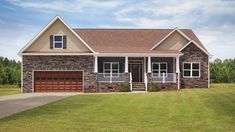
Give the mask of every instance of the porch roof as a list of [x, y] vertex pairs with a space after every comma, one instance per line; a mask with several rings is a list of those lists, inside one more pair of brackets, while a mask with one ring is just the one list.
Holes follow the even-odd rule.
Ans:
[[[161, 53], [168, 54], [166, 53], [173, 54], [180, 54], [180, 51], [176, 50], [161, 50], [157, 49], [155, 50], [151, 50], [152, 47], [159, 42], [168, 34], [175, 29], [86, 29], [79, 28], [73, 30], [86, 41], [89, 45], [93, 49], [97, 52], [102, 53], [156, 53], [163, 54]], [[205, 49], [205, 48], [196, 36], [191, 29], [180, 29], [183, 33], [200, 45], [201, 47]]]

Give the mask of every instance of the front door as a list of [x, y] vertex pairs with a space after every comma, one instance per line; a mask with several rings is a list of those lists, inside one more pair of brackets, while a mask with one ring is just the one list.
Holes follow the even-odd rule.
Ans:
[[131, 64], [133, 63], [129, 64], [129, 70], [132, 74], [132, 81], [135, 82], [142, 82], [142, 64], [135, 63]]

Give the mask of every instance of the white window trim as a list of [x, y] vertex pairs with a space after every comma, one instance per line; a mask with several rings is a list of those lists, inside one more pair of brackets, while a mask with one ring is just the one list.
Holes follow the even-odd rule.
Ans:
[[156, 64], [158, 64], [158, 76], [155, 76], [152, 74], [153, 78], [154, 77], [162, 77], [161, 74], [161, 69], [160, 65], [162, 64], [166, 64], [166, 70], [165, 68], [166, 71], [165, 76], [167, 77], [168, 70], [168, 66], [167, 62], [152, 62], [152, 72], [153, 74], [154, 68], [153, 70], [153, 65]]
[[[109, 68], [110, 73], [109, 74], [111, 75], [112, 75], [112, 76], [113, 78], [119, 78], [119, 69], [120, 71], [119, 66], [119, 62], [104, 62], [103, 65], [103, 71], [104, 77], [109, 78], [111, 77], [111, 76], [107, 76], [105, 75], [108, 74], [104, 72], [108, 69], [105, 69], [105, 64], [109, 64], [110, 66], [110, 70]], [[118, 76], [114, 76], [111, 74], [114, 74], [111, 72], [114, 71], [112, 69], [112, 65], [116, 63], [117, 65], [118, 63], [118, 66], [117, 73], [114, 73], [117, 74], [117, 75]]]
[[[201, 76], [201, 63], [199, 62], [183, 62], [183, 77], [186, 78], [200, 78]], [[193, 76], [192, 71], [193, 73], [193, 64], [199, 64], [199, 71], [198, 69], [199, 73], [199, 76]], [[184, 73], [185, 69], [184, 68], [184, 64], [186, 63], [190, 64], [190, 69], [186, 69], [189, 70], [190, 70], [190, 76], [185, 76]], [[194, 71], [195, 71], [195, 70], [194, 69]]]
[[[57, 34], [53, 35], [53, 49], [63, 49], [63, 35], [61, 34]], [[60, 43], [61, 41], [62, 45], [61, 48], [57, 48], [55, 47], [55, 43], [56, 43], [59, 42]], [[55, 41], [55, 36], [61, 36], [62, 38], [62, 40], [60, 41]]]

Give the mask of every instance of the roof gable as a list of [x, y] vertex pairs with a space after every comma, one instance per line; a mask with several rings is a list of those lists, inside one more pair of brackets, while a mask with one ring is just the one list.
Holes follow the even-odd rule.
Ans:
[[152, 50], [156, 50], [160, 49], [159, 50], [163, 49], [172, 50], [178, 50], [182, 48], [183, 46], [189, 42], [189, 40], [187, 39], [178, 32], [173, 32], [171, 35], [162, 42], [155, 48]]
[[168, 34], [160, 41], [151, 48], [151, 50], [153, 50], [162, 43], [174, 33], [176, 32], [180, 33], [183, 37], [189, 41], [192, 40], [177, 28], [176, 28], [173, 30]]
[[180, 52], [188, 46], [188, 45], [193, 44], [196, 46], [206, 54], [209, 56], [212, 56], [208, 51], [203, 48], [197, 43], [193, 40], [190, 41], [184, 46], [179, 50]]
[[29, 48], [33, 47], [33, 45], [47, 30], [53, 26], [53, 24], [60, 22], [67, 30], [71, 31], [71, 34], [75, 36], [77, 40], [78, 39], [80, 41], [83, 46], [78, 47], [81, 48], [83, 50], [88, 50], [93, 53], [95, 52], [80, 36], [73, 31], [75, 30], [72, 30], [59, 16], [55, 16], [57, 17], [53, 18], [45, 28], [43, 28], [43, 30], [36, 35], [31, 41], [20, 50], [18, 54], [20, 55], [24, 52], [28, 50]]

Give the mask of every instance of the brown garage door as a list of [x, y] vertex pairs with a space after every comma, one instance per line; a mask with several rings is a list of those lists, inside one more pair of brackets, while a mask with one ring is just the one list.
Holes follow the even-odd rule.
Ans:
[[34, 74], [34, 91], [37, 92], [82, 92], [83, 90], [83, 72], [81, 71], [35, 71]]

